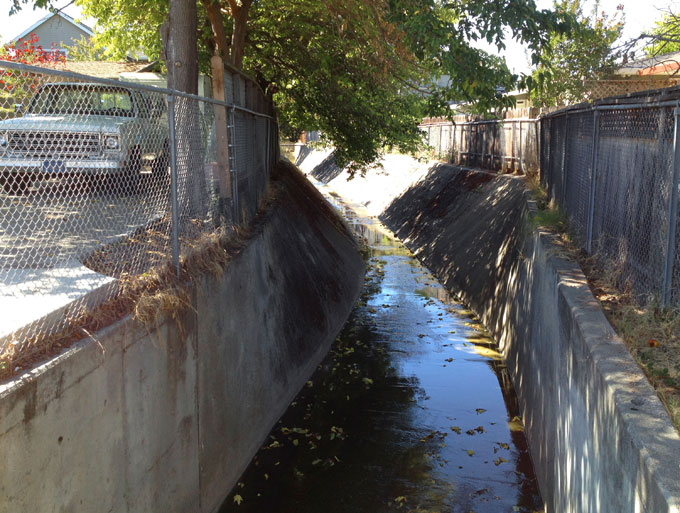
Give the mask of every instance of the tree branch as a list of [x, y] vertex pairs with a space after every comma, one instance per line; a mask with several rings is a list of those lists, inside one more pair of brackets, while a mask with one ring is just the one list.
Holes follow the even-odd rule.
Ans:
[[220, 7], [215, 0], [201, 0], [206, 10], [213, 34], [215, 45], [216, 54], [220, 56], [225, 62], [229, 60], [229, 44], [226, 35], [221, 13]]

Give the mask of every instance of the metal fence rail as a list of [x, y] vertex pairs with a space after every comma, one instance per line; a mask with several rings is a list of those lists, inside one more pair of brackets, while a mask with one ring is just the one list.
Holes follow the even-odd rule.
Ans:
[[123, 290], [161, 266], [171, 265], [178, 270], [181, 259], [220, 223], [243, 222], [255, 215], [277, 156], [277, 129], [270, 104], [254, 83], [237, 72], [224, 71], [224, 101], [138, 84], [103, 79], [0, 61], [0, 363], [6, 355], [30, 351], [41, 341], [69, 330], [84, 314], [118, 296]]
[[420, 127], [424, 134], [426, 143], [433, 149], [436, 156], [454, 164], [493, 170], [528, 172], [538, 170], [538, 135], [537, 130], [538, 120], [530, 118], [517, 118], [487, 121], [431, 121], [423, 123]]
[[680, 91], [676, 88], [650, 96], [641, 96], [637, 98], [601, 100], [594, 104], [581, 105], [542, 117], [540, 130], [541, 144], [541, 176], [551, 198], [566, 212], [576, 240], [587, 253], [597, 256], [599, 262], [613, 274], [621, 287], [630, 289], [643, 302], [655, 300], [663, 304], [677, 304], [680, 297], [680, 234], [678, 230], [678, 185], [680, 174], [680, 149], [678, 137], [680, 133]]

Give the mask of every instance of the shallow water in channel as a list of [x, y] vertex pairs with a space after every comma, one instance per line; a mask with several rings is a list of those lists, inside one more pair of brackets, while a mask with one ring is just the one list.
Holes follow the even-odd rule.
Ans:
[[535, 512], [543, 510], [510, 379], [494, 342], [472, 313], [452, 298], [402, 244], [392, 238], [376, 221], [358, 218], [354, 211], [335, 202], [351, 225], [368, 242], [372, 254], [362, 297], [324, 361], [294, 400], [223, 505], [220, 512], [311, 513], [453, 512], [458, 513]]

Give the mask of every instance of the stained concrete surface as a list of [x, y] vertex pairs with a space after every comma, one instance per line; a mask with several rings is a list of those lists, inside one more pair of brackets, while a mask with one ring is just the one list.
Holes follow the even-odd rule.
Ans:
[[65, 513], [103, 511], [111, 512], [168, 513], [203, 512], [214, 513], [268, 432], [327, 351], [347, 317], [363, 283], [363, 263], [356, 244], [340, 220], [305, 179], [283, 168], [275, 182], [278, 198], [253, 229], [250, 240], [220, 276], [206, 275], [191, 288], [191, 304], [184, 313], [163, 319], [157, 327], [143, 327], [129, 317], [81, 341], [48, 362], [0, 387], [0, 453], [4, 461], [0, 479], [0, 513], [24, 511]]

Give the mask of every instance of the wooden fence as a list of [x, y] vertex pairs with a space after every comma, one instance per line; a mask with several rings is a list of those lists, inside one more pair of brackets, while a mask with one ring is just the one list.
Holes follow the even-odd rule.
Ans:
[[526, 173], [537, 172], [539, 166], [538, 137], [538, 109], [517, 109], [507, 112], [505, 119], [485, 120], [476, 120], [466, 116], [454, 116], [453, 121], [443, 118], [425, 119], [420, 127], [425, 134], [426, 141], [438, 158], [459, 165], [506, 172], [517, 172]]

